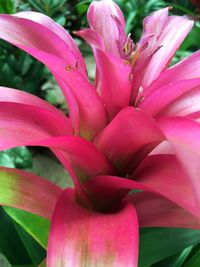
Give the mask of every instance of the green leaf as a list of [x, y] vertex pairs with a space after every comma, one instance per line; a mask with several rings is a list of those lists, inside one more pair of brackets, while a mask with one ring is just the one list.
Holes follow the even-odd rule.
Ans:
[[180, 48], [180, 50], [186, 50], [190, 49], [194, 51], [194, 47], [195, 45], [198, 49], [199, 47], [199, 43], [200, 29], [200, 25], [197, 23], [196, 23], [191, 31], [182, 44]]
[[36, 215], [19, 209], [8, 207], [4, 207], [4, 209], [9, 216], [11, 217], [29, 233], [42, 247], [46, 249], [47, 245], [48, 235], [50, 226], [50, 222], [46, 219], [42, 217]]
[[27, 233], [20, 225], [16, 223], [15, 226], [18, 233], [29, 255], [32, 260], [33, 264], [34, 264], [38, 265], [41, 261], [43, 259], [46, 257], [46, 251]]
[[8, 14], [15, 13], [15, 4], [13, 0], [0, 0], [0, 13], [6, 13]]
[[199, 267], [200, 265], [200, 250], [198, 250], [188, 262], [184, 265], [182, 266], [185, 267]]
[[162, 260], [170, 256], [179, 252], [185, 248], [191, 245], [197, 244], [200, 240], [200, 230], [185, 229], [171, 228], [145, 228], [141, 230], [140, 237], [139, 260], [139, 267], [148, 267], [152, 264]]
[[181, 267], [183, 263], [190, 253], [193, 247], [194, 246], [191, 246], [185, 249], [180, 253], [178, 253], [163, 260], [157, 263], [152, 265], [151, 267]]
[[24, 264], [32, 264], [32, 261], [25, 248], [23, 243], [20, 238], [16, 230], [15, 225], [8, 215], [4, 212], [4, 211], [0, 206], [0, 250], [5, 256], [11, 264], [15, 265]]

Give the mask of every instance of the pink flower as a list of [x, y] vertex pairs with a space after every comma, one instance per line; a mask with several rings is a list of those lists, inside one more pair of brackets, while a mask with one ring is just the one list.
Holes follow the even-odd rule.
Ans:
[[[0, 199], [1, 204], [21, 208], [52, 220], [49, 238], [47, 263], [48, 267], [63, 266], [137, 266], [138, 246], [138, 219], [140, 227], [151, 226], [184, 227], [200, 229], [199, 213], [200, 209], [199, 179], [200, 165], [200, 126], [198, 121], [200, 114], [200, 52], [195, 53], [178, 64], [168, 68], [171, 59], [181, 43], [192, 27], [193, 22], [184, 17], [168, 16], [168, 8], [157, 11], [145, 19], [142, 36], [138, 43], [134, 44], [130, 36], [126, 36], [124, 29], [125, 22], [119, 7], [111, 0], [102, 0], [91, 4], [88, 11], [89, 28], [76, 33], [92, 46], [97, 67], [94, 86], [88, 81], [84, 60], [70, 35], [61, 27], [45, 15], [33, 12], [24, 12], [13, 15], [0, 15], [0, 37], [27, 52], [45, 64], [53, 74], [64, 94], [69, 107], [70, 114], [69, 118], [54, 107], [42, 100], [25, 92], [2, 87], [0, 98], [0, 150], [23, 145], [30, 146], [45, 146], [51, 149], [69, 172], [74, 182], [74, 189], [62, 190], [55, 185], [41, 178], [23, 171], [1, 168], [0, 175], [0, 184], [3, 189]], [[130, 194], [131, 189], [138, 189], [143, 191]]]

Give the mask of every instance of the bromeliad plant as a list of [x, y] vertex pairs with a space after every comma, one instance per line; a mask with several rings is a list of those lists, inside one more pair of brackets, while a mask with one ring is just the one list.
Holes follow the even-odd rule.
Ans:
[[200, 125], [198, 121], [200, 114], [200, 51], [168, 69], [168, 65], [174, 54], [192, 27], [194, 22], [184, 17], [168, 16], [168, 7], [155, 12], [145, 19], [142, 37], [138, 43], [134, 44], [130, 36], [126, 36], [124, 18], [119, 8], [112, 0], [93, 1], [88, 11], [89, 28], [76, 33], [87, 41], [92, 47], [96, 63], [96, 74], [94, 86], [88, 80], [84, 61], [74, 41], [64, 29], [43, 14], [32, 12], [23, 12], [12, 15], [0, 15], [0, 37], [27, 52], [45, 64], [53, 74], [64, 94], [69, 108], [69, 118], [54, 107], [39, 98], [24, 92], [8, 88], [1, 88], [0, 101], [0, 150], [21, 146], [43, 146], [51, 149], [68, 171], [73, 180], [74, 189], [62, 189], [42, 178], [23, 171], [1, 167], [0, 174], [1, 195], [0, 204], [19, 208], [47, 218], [51, 221], [47, 255], [47, 267], [64, 266], [113, 266], [117, 267], [128, 266], [137, 266], [138, 248], [138, 222], [140, 227], [151, 226], [182, 227], [200, 229], [200, 181], [199, 177], [200, 167]]

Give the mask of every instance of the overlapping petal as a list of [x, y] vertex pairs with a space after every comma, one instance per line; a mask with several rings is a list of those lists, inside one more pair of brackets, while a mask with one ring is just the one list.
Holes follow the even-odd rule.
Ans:
[[200, 88], [200, 78], [195, 78], [197, 79], [189, 79], [177, 81], [157, 88], [157, 89], [147, 96], [144, 99], [139, 105], [139, 107], [150, 115], [155, 116], [160, 114], [165, 107], [178, 98], [191, 90], [195, 89], [196, 87]]
[[167, 198], [175, 203], [179, 205], [194, 215], [198, 217], [199, 215], [199, 209], [197, 206], [191, 179], [187, 172], [183, 169], [181, 165], [174, 155], [166, 155], [155, 155], [146, 157], [140, 165], [132, 175], [132, 178], [158, 193], [159, 194]]
[[193, 186], [190, 180], [190, 176], [184, 170], [174, 156], [170, 155], [156, 155], [147, 157], [135, 172], [133, 175], [134, 180], [113, 176], [98, 176], [88, 180], [85, 185], [88, 191], [96, 209], [103, 211], [108, 209], [117, 207], [123, 198], [133, 189], [138, 189], [153, 193], [156, 195], [161, 196], [180, 206], [197, 217], [199, 217], [199, 208], [196, 204], [196, 200], [194, 194]]
[[200, 124], [190, 119], [180, 117], [174, 118], [162, 118], [159, 123], [160, 126], [167, 139], [170, 141], [174, 148], [176, 154], [180, 162], [189, 176], [190, 180], [189, 181], [192, 185], [198, 209], [200, 209], [200, 195], [199, 191], [200, 185], [200, 181], [199, 177], [200, 167], [199, 163], [200, 161], [200, 153], [199, 155], [200, 147], [200, 142], [199, 144], [200, 136]]
[[[78, 105], [81, 135], [85, 136], [86, 138], [90, 139], [107, 124], [107, 117], [105, 109], [101, 100], [94, 89], [89, 83], [84, 75], [78, 70], [78, 62], [75, 56], [60, 36], [55, 34], [55, 32], [37, 22], [28, 19], [7, 15], [0, 15], [0, 38], [4, 39], [35, 57], [42, 62], [47, 65], [52, 72], [66, 83], [70, 87]], [[63, 93], [70, 98], [68, 91], [65, 90], [65, 86], [62, 86]], [[97, 126], [96, 121], [100, 121]]]
[[200, 219], [188, 212], [184, 209], [170, 201], [164, 198], [154, 194], [147, 192], [138, 192], [140, 193], [133, 194], [128, 197], [128, 200], [132, 202], [136, 209], [139, 221], [140, 227], [172, 227], [185, 228], [200, 229]]
[[[24, 11], [22, 12], [16, 13], [14, 16], [30, 20], [36, 22], [42, 26], [43, 28], [43, 26], [50, 30], [51, 31], [57, 36], [64, 41], [65, 44], [67, 49], [74, 55], [78, 62], [79, 68], [80, 71], [84, 74], [86, 74], [86, 68], [85, 63], [80, 51], [77, 46], [75, 42], [68, 32], [62, 27], [57, 23], [55, 22], [49, 17], [43, 14], [38, 12], [28, 11]], [[64, 53], [63, 56], [65, 56]]]
[[[2, 205], [16, 207], [44, 217], [50, 219], [51, 219], [54, 208], [57, 201], [63, 190], [56, 185], [45, 179], [30, 173], [23, 171], [19, 170], [0, 167], [0, 188], [1, 186], [0, 203]], [[38, 193], [38, 189], [43, 189], [41, 190]]]
[[110, 52], [115, 55], [120, 56], [120, 42], [122, 46], [122, 43], [126, 41], [125, 28], [125, 21], [122, 13], [118, 6], [113, 2], [115, 1], [107, 0], [104, 0], [100, 1], [93, 1], [90, 6], [88, 10], [88, 19], [91, 29], [96, 32], [100, 35], [104, 43], [106, 50], [106, 51]]
[[127, 172], [127, 166], [133, 158], [134, 154], [140, 150], [146, 145], [153, 143], [157, 143], [161, 142], [164, 138], [161, 132], [157, 126], [154, 120], [149, 117], [143, 112], [139, 110], [132, 107], [126, 107], [116, 115], [116, 116], [111, 122], [96, 138], [95, 142], [97, 146], [115, 165], [117, 169], [122, 171], [125, 167]]
[[73, 191], [69, 189], [63, 192], [56, 206], [51, 227], [48, 248], [47, 267], [64, 266], [84, 266], [99, 267], [103, 266], [108, 267], [120, 267], [125, 266], [136, 267], [137, 265], [138, 249], [138, 231], [137, 216], [134, 207], [130, 204], [124, 204], [118, 212], [111, 214], [102, 214], [88, 210], [76, 204]]
[[188, 92], [187, 92], [182, 95], [165, 107], [159, 115], [162, 116], [186, 116], [194, 119], [198, 119], [200, 116], [200, 86], [199, 86], [195, 88], [194, 88]]
[[132, 86], [132, 82], [130, 78], [130, 74], [131, 70], [129, 65], [123, 63], [125, 61], [110, 54], [96, 49], [95, 54], [96, 61], [99, 77], [99, 82], [100, 84], [98, 88], [100, 96], [105, 105], [109, 115], [109, 118], [112, 119], [120, 110], [129, 105]]
[[102, 152], [97, 149], [91, 142], [89, 142], [82, 138], [73, 136], [63, 137], [52, 138], [40, 141], [35, 144], [38, 145], [49, 147], [52, 149], [55, 149], [64, 153], [66, 157], [72, 165], [79, 178], [82, 182], [87, 179], [94, 176], [102, 174], [114, 174], [114, 169], [111, 163], [107, 159]]
[[19, 146], [27, 145], [33, 143], [37, 143], [37, 141], [54, 136], [72, 135], [72, 131], [69, 127], [68, 120], [61, 116], [57, 116], [57, 114], [45, 109], [40, 108], [32, 105], [28, 105], [19, 103], [9, 102], [1, 102], [0, 107], [0, 148], [1, 150]]
[[146, 96], [150, 94], [157, 89], [163, 86], [165, 86], [171, 83], [188, 79], [200, 78], [200, 51], [197, 51], [190, 56], [184, 59], [170, 68], [169, 68], [162, 72], [156, 80], [149, 87], [145, 89], [144, 94]]
[[[169, 64], [176, 51], [193, 26], [193, 21], [188, 19], [184, 17], [176, 16], [169, 16], [165, 22], [163, 19], [162, 12], [158, 11], [160, 14], [160, 20], [157, 27], [152, 27], [148, 34], [152, 34], [157, 38], [156, 42], [156, 46], [160, 47], [156, 53], [153, 56], [149, 64], [145, 69], [145, 73], [141, 84], [143, 88], [147, 88], [160, 74]], [[157, 13], [155, 11], [148, 19], [147, 25], [153, 20], [152, 24], [155, 24], [154, 17]]]

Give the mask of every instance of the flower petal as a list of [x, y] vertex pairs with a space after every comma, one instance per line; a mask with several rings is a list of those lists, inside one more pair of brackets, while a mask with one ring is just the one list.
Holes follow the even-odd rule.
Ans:
[[144, 161], [140, 165], [132, 175], [133, 179], [146, 186], [154, 191], [170, 200], [179, 205], [194, 215], [199, 216], [199, 210], [196, 204], [196, 200], [195, 198], [190, 176], [186, 173], [175, 156], [171, 155], [154, 155], [146, 157]]
[[[23, 171], [19, 170], [0, 167], [0, 188], [1, 186], [0, 203], [1, 205], [10, 206], [25, 210], [32, 213], [42, 216], [46, 218], [51, 219], [55, 204], [62, 191], [58, 186], [40, 177], [30, 173]], [[42, 188], [39, 194], [38, 192], [38, 188]]]
[[47, 267], [64, 266], [87, 266], [94, 267], [107, 266], [120, 267], [125, 266], [137, 267], [138, 247], [138, 230], [137, 217], [134, 208], [131, 204], [127, 204], [122, 207], [120, 211], [112, 214], [103, 214], [94, 212], [86, 209], [80, 206], [75, 202], [73, 190], [68, 189], [63, 192], [56, 206], [51, 227], [48, 248]]
[[36, 107], [44, 109], [52, 112], [55, 114], [56, 114], [63, 119], [64, 118], [66, 122], [64, 123], [69, 125], [69, 133], [72, 133], [73, 131], [69, 121], [68, 120], [68, 119], [60, 110], [56, 108], [52, 105], [40, 98], [29, 93], [19, 90], [11, 88], [5, 87], [1, 87], [0, 85], [0, 103], [2, 102], [6, 102], [22, 104]]
[[[92, 48], [96, 48], [104, 51], [106, 50], [102, 37], [99, 34], [99, 33], [89, 28], [88, 28], [86, 29], [85, 29], [75, 32], [76, 35], [82, 38], [90, 45], [91, 45]], [[95, 50], [96, 49], [92, 50], [95, 51]]]
[[73, 136], [69, 136], [65, 137], [61, 137], [51, 138], [37, 142], [37, 146], [38, 145], [44, 146], [61, 151], [66, 157], [72, 165], [77, 175], [82, 182], [87, 179], [97, 175], [106, 174], [114, 174], [114, 170], [111, 164], [104, 155], [104, 154], [99, 151], [92, 143], [82, 138]]
[[200, 192], [199, 194], [200, 182], [199, 176], [200, 170], [200, 164], [199, 166], [200, 158], [200, 153], [199, 155], [200, 147], [200, 142], [199, 144], [200, 136], [200, 124], [192, 120], [186, 118], [179, 117], [175, 118], [162, 118], [159, 123], [162, 130], [167, 139], [170, 141], [174, 148], [176, 154], [181, 164], [190, 177], [191, 181], [190, 181], [192, 185], [198, 209], [200, 210]]
[[[126, 36], [124, 31], [122, 31], [125, 30], [125, 21], [122, 13], [120, 9], [115, 3], [114, 1], [110, 0], [104, 0], [100, 1], [93, 1], [89, 7], [87, 15], [88, 15], [88, 19], [91, 29], [97, 32], [102, 38], [104, 42], [105, 48], [106, 46], [106, 51], [110, 52], [115, 55], [120, 56], [119, 46], [118, 42], [124, 42], [121, 40], [126, 40]], [[124, 29], [120, 31], [119, 32], [119, 28]]]
[[57, 116], [57, 114], [50, 111], [33, 106], [18, 103], [6, 102], [1, 102], [0, 109], [0, 150], [7, 149], [13, 147], [27, 145], [30, 143], [47, 138], [53, 136], [60, 136], [72, 134], [69, 130], [68, 122], [65, 117]]
[[[146, 68], [142, 83], [142, 86], [144, 89], [148, 87], [160, 74], [167, 66], [170, 62], [176, 51], [191, 29], [193, 25], [193, 21], [190, 20], [184, 17], [176, 16], [169, 16], [166, 22], [163, 21], [163, 16], [160, 17], [161, 23], [161, 28], [156, 34], [154, 29], [157, 31], [158, 27], [155, 28], [151, 28], [152, 32], [147, 32], [153, 34], [157, 37], [156, 45], [160, 47], [156, 53], [153, 56], [150, 62]], [[155, 16], [156, 12], [154, 12], [149, 18], [149, 22]], [[161, 11], [156, 11], [159, 12]]]
[[116, 57], [111, 54], [96, 49], [95, 54], [96, 62], [99, 75], [99, 81], [100, 85], [98, 86], [98, 90], [108, 112], [110, 119], [111, 119], [123, 108], [129, 105], [132, 85], [130, 75], [131, 70], [129, 65], [126, 65], [122, 59]]
[[139, 223], [140, 227], [172, 227], [185, 228], [200, 229], [200, 219], [187, 212], [186, 210], [182, 208], [170, 201], [157, 195], [152, 194], [147, 192], [141, 192], [134, 194], [130, 195], [128, 199], [133, 203], [136, 209], [138, 215]]
[[159, 115], [160, 117], [163, 116], [186, 116], [195, 119], [200, 117], [199, 110], [200, 112], [200, 86], [199, 86], [195, 88], [194, 88], [188, 92], [187, 92], [182, 95], [165, 107]]
[[149, 115], [155, 116], [161, 112], [162, 114], [162, 109], [163, 109], [172, 102], [185, 93], [193, 89], [198, 86], [200, 86], [200, 78], [195, 78], [197, 79], [192, 79], [177, 81], [176, 82], [161, 86], [155, 90], [145, 98], [144, 99], [139, 105], [141, 109], [146, 111]]
[[59, 24], [55, 22], [49, 17], [43, 14], [38, 12], [28, 11], [22, 11], [24, 12], [19, 12], [14, 15], [14, 16], [30, 20], [35, 22], [45, 27], [54, 33], [61, 39], [64, 41], [67, 48], [68, 49], [73, 53], [78, 61], [80, 69], [83, 74], [86, 74], [86, 66], [83, 58], [80, 51], [77, 46], [73, 39], [67, 31]]
[[192, 79], [199, 78], [200, 76], [200, 51], [197, 51], [190, 56], [184, 59], [170, 68], [169, 68], [162, 72], [156, 80], [147, 88], [146, 89], [144, 93], [146, 96], [150, 94], [158, 88], [171, 83], [188, 79]]
[[149, 117], [141, 111], [132, 107], [126, 107], [116, 115], [116, 116], [111, 122], [96, 138], [95, 142], [100, 150], [113, 162], [117, 169], [122, 171], [122, 169], [126, 167], [130, 164], [135, 153], [142, 149], [146, 145], [152, 143], [163, 141], [163, 137], [161, 132], [157, 126], [154, 120]]
[[[174, 158], [173, 156], [162, 155], [160, 161], [158, 155], [154, 156], [151, 156], [149, 161], [148, 159], [141, 168], [141, 174], [139, 169], [134, 176], [136, 179], [138, 174], [139, 180], [133, 180], [121, 177], [104, 175], [95, 177], [89, 180], [84, 184], [92, 200], [95, 209], [101, 211], [105, 211], [108, 209], [117, 207], [122, 199], [124, 199], [132, 189], [143, 190], [165, 198], [174, 203], [180, 206], [195, 216], [199, 217], [199, 210], [196, 205], [196, 201], [195, 197], [193, 193], [194, 192], [187, 175]], [[155, 164], [156, 158], [159, 165], [155, 166]], [[172, 163], [172, 167], [171, 169], [168, 163]], [[150, 167], [150, 163], [154, 163], [154, 165]], [[179, 179], [177, 179], [177, 175], [181, 175]], [[165, 165], [165, 158], [167, 162]]]
[[[53, 73], [57, 77], [66, 83], [72, 92], [77, 102], [79, 110], [79, 119], [81, 123], [80, 129], [83, 136], [89, 139], [93, 138], [107, 123], [107, 115], [105, 109], [101, 100], [94, 89], [87, 80], [85, 76], [80, 72], [77, 59], [67, 46], [65, 42], [51, 30], [37, 22], [22, 18], [8, 15], [0, 15], [0, 37], [30, 54], [48, 66]], [[63, 83], [62, 89], [63, 93], [69, 97], [69, 94]], [[96, 121], [100, 122], [97, 125]]]
[[[26, 48], [34, 48], [59, 57], [74, 65], [80, 58], [76, 56], [77, 54], [77, 48], [74, 43], [74, 45], [72, 45], [72, 39], [67, 32], [49, 18], [47, 16], [34, 12], [21, 12], [16, 15], [10, 15], [0, 14], [0, 38], [1, 38], [19, 47], [23, 46], [26, 52]], [[73, 46], [74, 51], [71, 50]]]

